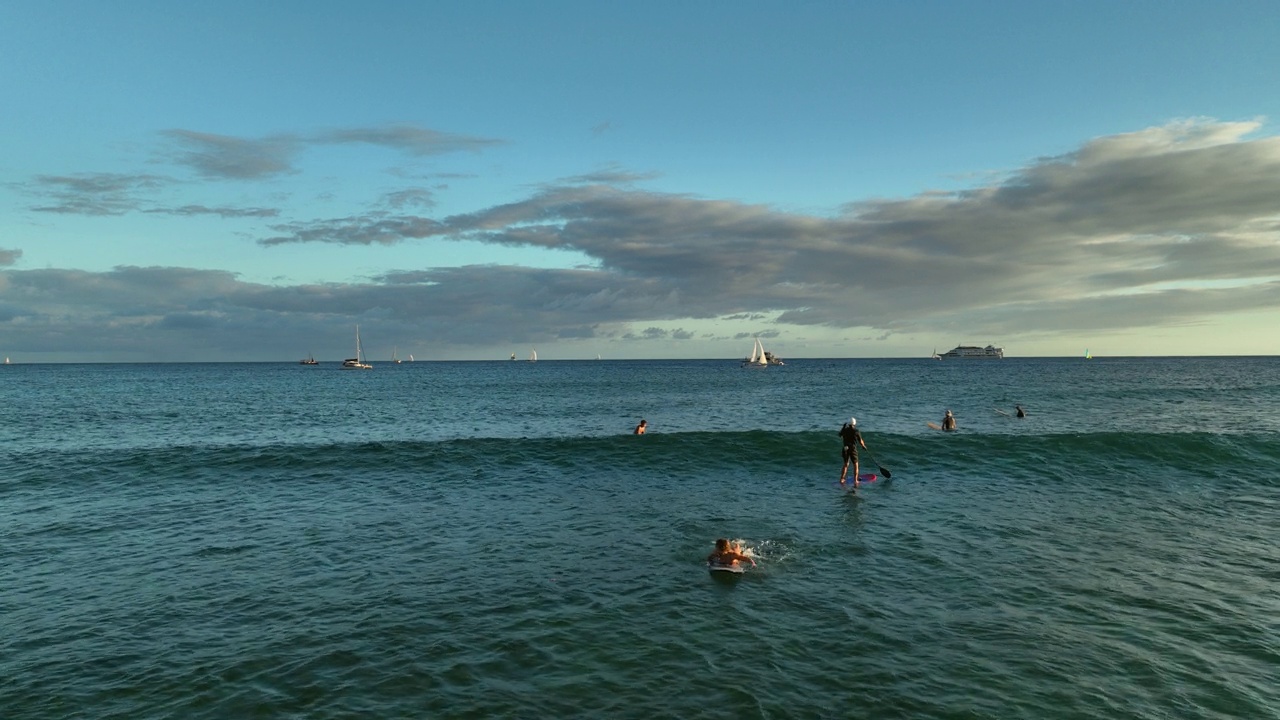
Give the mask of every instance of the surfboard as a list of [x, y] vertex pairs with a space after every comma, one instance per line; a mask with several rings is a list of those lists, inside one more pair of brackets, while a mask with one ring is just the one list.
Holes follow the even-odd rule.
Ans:
[[[876, 481], [878, 477], [875, 473], [860, 473], [858, 477], [860, 483], [863, 484], [871, 483]], [[855, 489], [853, 483], [848, 481], [842, 485], [838, 480], [833, 482], [833, 484], [845, 491], [851, 492]]]
[[943, 430], [939, 424], [932, 422], [926, 422], [927, 426], [932, 429], [937, 430]]
[[1008, 413], [998, 408], [994, 408], [995, 412], [996, 412], [1006, 417], [1010, 417], [1012, 416]]
[[725, 565], [715, 564], [709, 562], [707, 565], [709, 571], [714, 573], [716, 572], [736, 574], [741, 574], [745, 572], [745, 567], [741, 564]]

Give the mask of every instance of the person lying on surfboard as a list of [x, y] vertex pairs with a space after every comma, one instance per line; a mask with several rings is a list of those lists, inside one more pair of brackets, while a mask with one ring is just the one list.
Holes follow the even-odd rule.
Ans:
[[716, 550], [707, 557], [708, 565], [731, 566], [736, 565], [740, 562], [750, 562], [751, 566], [756, 566], [754, 559], [742, 552], [740, 546], [732, 546], [727, 538], [718, 538], [716, 542]]
[[856, 417], [851, 417], [838, 433], [843, 442], [842, 454], [843, 464], [840, 480], [840, 484], [845, 484], [849, 466], [853, 465], [853, 484], [855, 488], [859, 486], [859, 463], [858, 448], [866, 449], [865, 442], [856, 426]]

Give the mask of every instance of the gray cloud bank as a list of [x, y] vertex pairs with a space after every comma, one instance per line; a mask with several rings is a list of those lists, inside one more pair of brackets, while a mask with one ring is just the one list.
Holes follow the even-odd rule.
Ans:
[[307, 348], [306, 338], [358, 319], [372, 333], [431, 338], [434, 344], [487, 347], [574, 338], [691, 339], [688, 330], [664, 331], [652, 323], [763, 314], [786, 326], [865, 327], [880, 335], [930, 332], [963, 337], [1006, 337], [1012, 334], [1118, 330], [1199, 322], [1219, 314], [1276, 308], [1280, 299], [1280, 138], [1248, 139], [1259, 124], [1189, 121], [1091, 141], [1065, 156], [1038, 159], [996, 184], [964, 191], [852, 204], [831, 217], [784, 213], [766, 206], [637, 190], [583, 179], [542, 189], [525, 200], [438, 219], [377, 209], [363, 216], [275, 224], [261, 246], [316, 242], [366, 245], [461, 240], [563, 251], [591, 259], [588, 267], [554, 270], [509, 266], [401, 269], [361, 284], [273, 287], [243, 283], [229, 273], [171, 268], [124, 268], [97, 274], [63, 270], [0, 271], [0, 336], [22, 330], [50, 348], [90, 342], [125, 347], [140, 333], [158, 334], [218, 353], [258, 342], [269, 348]]

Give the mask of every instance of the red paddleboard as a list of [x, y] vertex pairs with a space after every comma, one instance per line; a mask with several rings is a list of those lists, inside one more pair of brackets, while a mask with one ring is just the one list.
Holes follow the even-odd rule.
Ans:
[[[870, 473], [861, 473], [858, 477], [859, 483], [868, 483], [875, 482], [878, 477], [876, 474]], [[847, 479], [843, 486], [848, 488], [852, 488], [852, 481]], [[842, 485], [837, 480], [835, 484]]]

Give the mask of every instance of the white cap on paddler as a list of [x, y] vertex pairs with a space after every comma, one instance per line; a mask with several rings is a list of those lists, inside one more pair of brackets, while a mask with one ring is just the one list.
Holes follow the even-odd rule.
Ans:
[[857, 422], [855, 417], [851, 417], [848, 424], [852, 427], [856, 426]]

